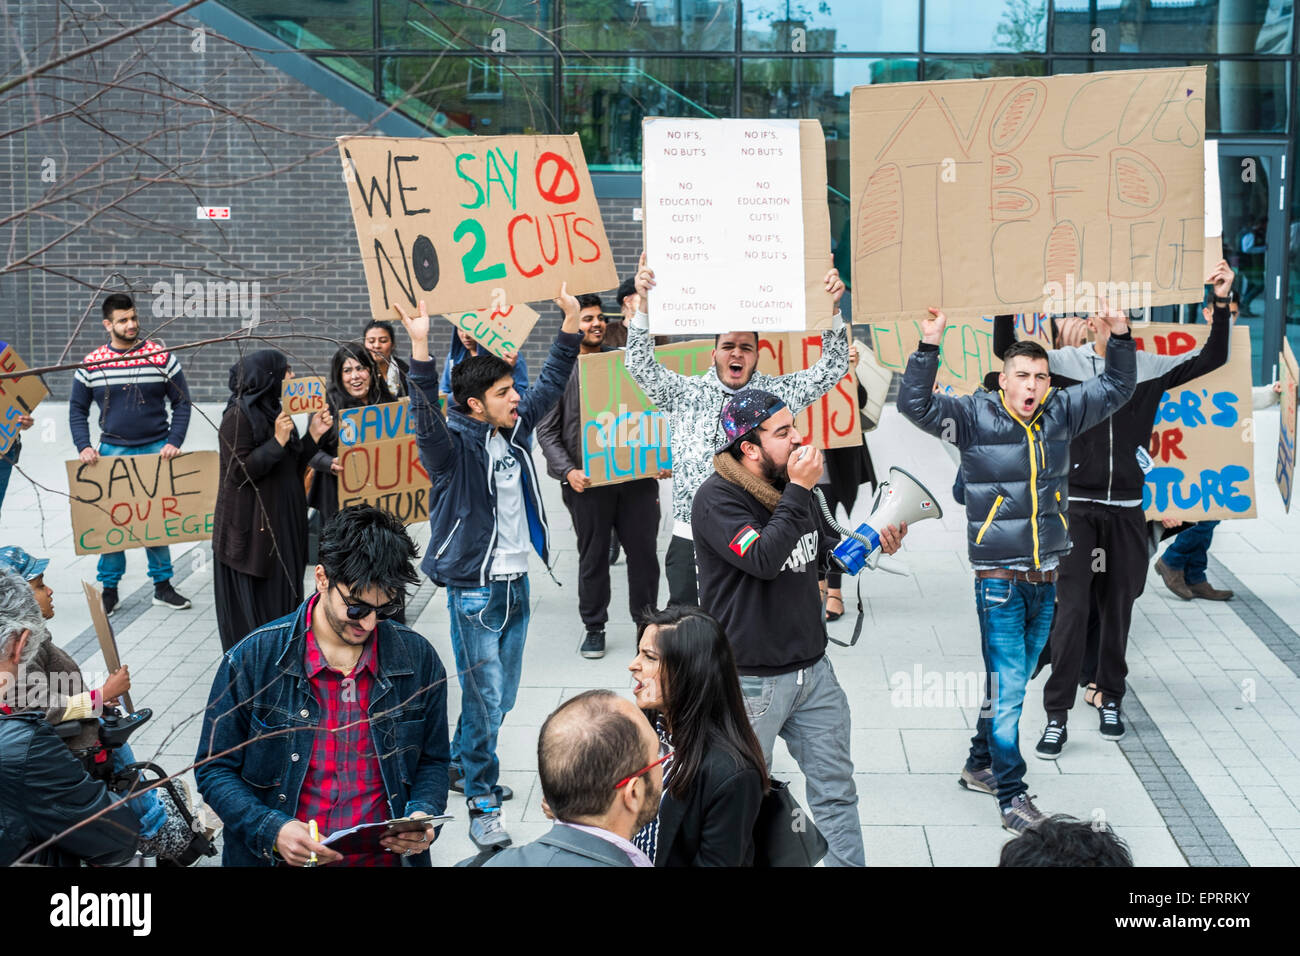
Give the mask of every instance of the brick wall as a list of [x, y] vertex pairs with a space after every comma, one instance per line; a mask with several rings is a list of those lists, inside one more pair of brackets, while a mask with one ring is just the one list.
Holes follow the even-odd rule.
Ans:
[[[334, 142], [336, 136], [365, 132], [364, 124], [336, 104], [267, 64], [264, 60], [183, 16], [80, 58], [0, 99], [0, 129], [18, 132], [0, 139], [0, 181], [10, 184], [0, 209], [4, 262], [29, 261], [0, 275], [0, 338], [12, 342], [30, 366], [78, 360], [104, 340], [98, 306], [109, 290], [133, 292], [146, 329], [163, 326], [158, 336], [171, 345], [222, 335], [239, 326], [239, 317], [175, 316], [153, 291], [156, 283], [215, 278], [260, 284], [260, 335], [290, 337], [243, 346], [283, 348], [297, 372], [325, 369], [336, 340], [356, 337], [369, 317], [366, 289]], [[111, 4], [62, 0], [35, 0], [9, 6], [14, 33], [33, 66], [155, 17], [172, 7], [147, 0], [116, 0]], [[216, 401], [227, 397], [227, 372], [239, 348], [224, 342], [178, 353], [196, 401]], [[631, 219], [636, 200], [601, 202], [620, 277], [632, 271], [640, 248], [640, 224]], [[541, 367], [559, 312], [547, 302], [537, 307], [544, 317], [522, 350], [532, 370]], [[230, 206], [233, 217], [222, 223], [196, 220], [196, 205]], [[55, 398], [67, 399], [72, 372], [46, 376]], [[12, 41], [1, 53], [7, 75], [21, 73]], [[448, 325], [433, 343], [436, 356], [451, 338]], [[196, 50], [196, 29], [205, 30], [202, 50]]]

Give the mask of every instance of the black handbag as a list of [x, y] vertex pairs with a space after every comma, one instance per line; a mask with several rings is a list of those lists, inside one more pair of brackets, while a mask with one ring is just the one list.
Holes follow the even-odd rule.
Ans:
[[770, 787], [761, 804], [754, 831], [755, 850], [754, 867], [813, 867], [825, 857], [829, 848], [827, 842], [808, 815], [793, 797], [786, 783], [772, 778]]

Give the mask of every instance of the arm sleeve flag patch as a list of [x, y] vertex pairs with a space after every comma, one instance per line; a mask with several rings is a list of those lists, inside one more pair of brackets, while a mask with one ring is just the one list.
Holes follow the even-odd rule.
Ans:
[[746, 525], [731, 541], [729, 546], [731, 550], [742, 558], [758, 539], [760, 535], [752, 526]]

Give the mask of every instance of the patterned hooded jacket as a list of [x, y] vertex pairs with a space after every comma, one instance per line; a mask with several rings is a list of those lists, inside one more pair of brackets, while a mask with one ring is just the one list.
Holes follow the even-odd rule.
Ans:
[[[687, 524], [691, 522], [692, 504], [697, 489], [714, 472], [713, 458], [724, 437], [720, 422], [721, 410], [733, 390], [721, 383], [712, 367], [703, 376], [684, 376], [664, 368], [655, 360], [653, 340], [648, 328], [648, 317], [639, 312], [630, 325], [624, 359], [629, 374], [668, 419], [672, 454], [674, 519]], [[779, 396], [796, 415], [834, 387], [848, 370], [849, 346], [842, 320], [837, 313], [833, 327], [822, 333], [822, 357], [811, 368], [776, 377], [755, 371], [744, 387], [761, 389]]]

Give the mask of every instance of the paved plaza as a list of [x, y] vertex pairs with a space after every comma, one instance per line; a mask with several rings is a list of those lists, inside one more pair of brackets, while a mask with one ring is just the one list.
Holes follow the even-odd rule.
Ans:
[[[1029, 789], [1041, 810], [1107, 821], [1128, 843], [1139, 866], [1300, 864], [1300, 515], [1285, 515], [1272, 479], [1279, 418], [1276, 408], [1256, 413], [1257, 518], [1220, 524], [1211, 553], [1210, 581], [1237, 591], [1231, 602], [1182, 601], [1169, 593], [1153, 570], [1134, 614], [1129, 650], [1128, 737], [1117, 745], [1103, 740], [1081, 696], [1071, 717], [1069, 742], [1058, 762], [1036, 760], [1032, 749], [1045, 723], [1041, 676], [1029, 686], [1021, 729]], [[941, 447], [889, 409], [869, 442], [879, 474], [899, 465], [926, 482], [944, 509], [944, 519], [915, 525], [893, 567], [906, 573], [864, 572], [860, 582], [867, 611], [861, 642], [854, 648], [831, 646], [830, 657], [850, 699], [860, 816], [869, 864], [908, 866], [992, 865], [1005, 839], [994, 799], [965, 791], [956, 784], [976, 718], [981, 660], [962, 510], [950, 498], [955, 465]], [[536, 740], [543, 719], [558, 703], [581, 689], [606, 686], [628, 694], [635, 631], [627, 615], [625, 563], [614, 567], [607, 656], [597, 662], [580, 658], [575, 539], [555, 481], [543, 481], [559, 586], [534, 557], [530, 576], [532, 613], [519, 699], [499, 737], [502, 778], [517, 794], [504, 808], [504, 820], [517, 845], [547, 830], [536, 772]], [[134, 739], [136, 752], [173, 772], [193, 762], [201, 715], [220, 654], [213, 604], [210, 546], [201, 543], [173, 548], [176, 588], [194, 602], [193, 611], [171, 612], [151, 606], [143, 552], [130, 550], [121, 607], [112, 618], [122, 658], [131, 668], [134, 704], [153, 708], [154, 718]], [[52, 561], [45, 579], [55, 590], [54, 638], [94, 676], [104, 669], [79, 582], [95, 580], [95, 558], [75, 556], [69, 522], [64, 461], [74, 458], [64, 403], [46, 402], [37, 409], [35, 428], [25, 434], [21, 468], [43, 491], [15, 471], [0, 519], [0, 544], [18, 544]], [[407, 618], [452, 665], [445, 594], [424, 579]], [[473, 854], [463, 801], [451, 800], [455, 816], [432, 851], [435, 865], [448, 865]], [[184, 450], [214, 449], [221, 405], [197, 405]], [[802, 777], [779, 742], [774, 769], [804, 804]], [[844, 641], [853, 632], [855, 580], [845, 579], [847, 615], [830, 627]], [[449, 689], [449, 717], [454, 723], [461, 695], [454, 678]], [[423, 548], [428, 525], [410, 528]], [[860, 499], [854, 525], [870, 510]]]

